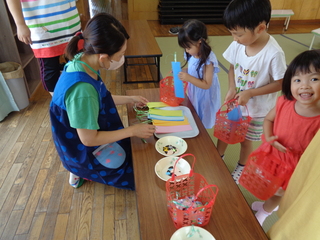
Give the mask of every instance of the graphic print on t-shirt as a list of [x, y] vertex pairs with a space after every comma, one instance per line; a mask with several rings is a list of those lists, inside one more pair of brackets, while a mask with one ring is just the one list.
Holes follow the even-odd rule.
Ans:
[[258, 74], [258, 71], [248, 69], [244, 69], [238, 62], [235, 66], [234, 70], [235, 72], [235, 76], [238, 76], [236, 83], [236, 92], [238, 93], [245, 90], [250, 89], [255, 87], [255, 79]]

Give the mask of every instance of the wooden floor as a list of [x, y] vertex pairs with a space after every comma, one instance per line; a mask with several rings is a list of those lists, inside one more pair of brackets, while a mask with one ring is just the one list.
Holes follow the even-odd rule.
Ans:
[[[60, 240], [140, 240], [135, 192], [118, 189], [94, 182], [86, 182], [80, 189], [73, 189], [68, 183], [69, 174], [61, 165], [52, 141], [48, 110], [51, 96], [40, 86], [30, 100], [30, 105], [25, 109], [19, 112], [13, 112], [0, 123], [0, 240], [20, 240], [24, 239], [43, 240], [55, 239]], [[102, 75], [108, 89], [114, 94], [124, 94], [127, 89], [159, 87], [157, 83], [122, 84], [124, 77], [122, 69], [114, 71], [103, 71]], [[128, 76], [132, 81], [144, 79], [151, 80], [155, 74], [155, 69], [141, 66], [129, 67]], [[161, 25], [156, 21], [150, 21], [149, 23], [155, 36], [172, 36], [167, 32], [173, 25]], [[309, 32], [319, 26], [304, 24], [296, 25], [291, 23], [287, 32], [290, 33]], [[208, 25], [210, 35], [225, 35], [230, 33], [221, 25]], [[270, 25], [269, 33], [282, 33], [282, 25]], [[127, 124], [126, 111], [124, 107], [118, 107], [119, 112], [125, 125]], [[116, 14], [119, 19], [127, 13], [119, 12], [115, 0], [110, 0], [117, 11]], [[121, 1], [122, 7], [127, 2]]]

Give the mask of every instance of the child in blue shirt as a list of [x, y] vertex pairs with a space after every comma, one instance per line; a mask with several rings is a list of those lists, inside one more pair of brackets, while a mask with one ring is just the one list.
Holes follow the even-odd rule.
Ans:
[[219, 109], [221, 104], [220, 90], [220, 86], [217, 74], [220, 70], [218, 65], [218, 61], [215, 55], [211, 50], [211, 48], [207, 41], [208, 41], [207, 30], [205, 24], [198, 20], [192, 19], [185, 22], [179, 31], [178, 40], [180, 47], [185, 48], [185, 56], [188, 67], [187, 72], [180, 72], [178, 75], [180, 80], [188, 82], [188, 96], [203, 124], [205, 128], [209, 129], [214, 126], [216, 113]]

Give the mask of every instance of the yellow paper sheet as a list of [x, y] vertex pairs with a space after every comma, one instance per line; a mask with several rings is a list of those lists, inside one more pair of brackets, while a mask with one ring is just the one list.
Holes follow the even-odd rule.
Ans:
[[157, 119], [152, 120], [153, 124], [153, 125], [158, 126], [174, 126], [185, 125], [189, 125], [188, 119], [186, 117], [184, 121], [171, 121], [155, 120]]
[[181, 110], [169, 110], [153, 109], [149, 109], [149, 114], [151, 114], [163, 116], [183, 116], [183, 111]]
[[148, 102], [147, 105], [149, 108], [149, 109], [154, 108], [166, 107], [170, 106], [162, 102]]

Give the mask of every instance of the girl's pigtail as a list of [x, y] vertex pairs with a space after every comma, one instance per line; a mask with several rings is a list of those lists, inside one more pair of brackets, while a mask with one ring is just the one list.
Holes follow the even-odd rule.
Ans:
[[78, 32], [69, 42], [65, 50], [65, 54], [68, 59], [72, 60], [76, 54], [82, 51], [83, 51], [84, 44], [84, 40], [83, 36], [81, 32]]
[[201, 38], [200, 49], [200, 58], [199, 63], [196, 70], [198, 75], [198, 78], [202, 80], [203, 80], [203, 74], [200, 74], [200, 69], [203, 64], [204, 66], [211, 52], [211, 48], [209, 44], [208, 44], [204, 38]]
[[191, 55], [185, 51], [186, 57], [185, 62], [181, 68], [183, 68], [187, 65], [189, 60], [191, 57]]

